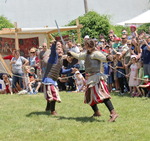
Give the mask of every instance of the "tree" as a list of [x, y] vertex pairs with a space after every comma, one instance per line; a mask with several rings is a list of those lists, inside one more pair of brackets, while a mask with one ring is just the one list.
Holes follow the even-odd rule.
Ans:
[[15, 26], [5, 17], [4, 16], [0, 16], [0, 30], [3, 28], [11, 28]]
[[[103, 35], [108, 35], [108, 32], [110, 28], [110, 25], [108, 16], [104, 15], [101, 15], [93, 11], [91, 11], [82, 16], [78, 17], [80, 24], [84, 25], [83, 26], [83, 28], [81, 30], [81, 35], [83, 39], [85, 35], [89, 35], [91, 39], [92, 38], [98, 38], [101, 33], [105, 34]], [[76, 25], [76, 20], [71, 21], [68, 25], [70, 26], [75, 25]], [[71, 33], [76, 33], [76, 31], [69, 31], [69, 35]]]
[[140, 33], [142, 31], [146, 31], [144, 32], [149, 33], [150, 31], [150, 23], [146, 23], [138, 27], [138, 32]]
[[115, 35], [118, 35], [116, 36], [121, 37], [122, 36], [122, 32], [121, 31], [125, 29], [128, 33], [129, 35], [130, 33], [130, 28], [126, 26], [126, 27], [119, 25], [111, 25], [111, 29], [114, 31]]

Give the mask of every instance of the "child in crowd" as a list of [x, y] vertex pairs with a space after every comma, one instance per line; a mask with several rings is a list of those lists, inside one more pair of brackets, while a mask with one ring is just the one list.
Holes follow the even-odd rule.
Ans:
[[137, 85], [137, 89], [140, 97], [141, 96], [150, 97], [150, 84], [149, 77], [150, 76], [146, 75], [142, 78], [144, 78], [143, 82], [144, 83], [138, 86]]
[[141, 61], [139, 61], [138, 64], [139, 69], [138, 72], [139, 84], [143, 83], [142, 82], [143, 76], [144, 78], [144, 73], [143, 62]]
[[109, 92], [113, 91], [112, 90], [113, 77], [112, 68], [109, 66], [112, 66], [112, 62], [104, 62], [103, 64], [104, 70], [104, 74], [108, 76], [107, 80], [108, 88]]
[[[103, 62], [103, 67], [104, 71], [103, 69], [105, 75], [108, 75], [107, 82], [109, 92], [113, 91], [112, 90], [113, 78], [113, 73], [114, 75], [112, 67], [114, 65], [113, 62]], [[105, 52], [109, 54], [111, 54], [112, 50], [113, 49], [109, 46], [106, 46], [104, 52]]]
[[29, 89], [28, 85], [29, 81], [29, 80], [30, 66], [25, 66], [23, 69], [23, 74], [24, 72], [23, 79], [23, 86], [24, 86], [23, 90], [22, 90], [19, 92], [17, 93], [20, 94], [27, 94], [27, 93]]
[[76, 88], [76, 92], [84, 92], [85, 90], [85, 80], [82, 74], [78, 71], [76, 71], [74, 75]]
[[124, 87], [125, 73], [125, 68], [123, 64], [123, 62], [120, 57], [121, 53], [119, 52], [117, 52], [116, 57], [117, 62], [116, 67], [117, 73], [116, 71], [116, 76], [119, 82], [120, 89], [121, 91], [120, 90], [120, 95], [124, 95]]
[[137, 34], [136, 26], [135, 25], [131, 25], [130, 27], [131, 35], [132, 38], [138, 37], [138, 32]]
[[6, 87], [6, 93], [10, 93], [12, 95], [13, 94], [12, 90], [11, 83], [7, 74], [3, 74], [2, 78], [3, 78], [4, 83]]
[[[134, 96], [132, 97], [137, 96], [137, 92], [136, 87], [139, 83], [138, 78], [137, 80], [138, 76], [138, 68], [137, 59], [136, 55], [131, 55], [131, 61], [132, 63], [130, 67], [130, 73], [128, 74], [129, 78], [129, 84], [131, 96]], [[133, 91], [132, 89], [133, 87]]]
[[[35, 75], [35, 70], [32, 66], [30, 69], [29, 78], [29, 84], [28, 82], [29, 90], [29, 94], [37, 94], [39, 89], [41, 85], [41, 81], [40, 83], [39, 81], [36, 74]], [[34, 89], [35, 89], [35, 90], [34, 91]]]

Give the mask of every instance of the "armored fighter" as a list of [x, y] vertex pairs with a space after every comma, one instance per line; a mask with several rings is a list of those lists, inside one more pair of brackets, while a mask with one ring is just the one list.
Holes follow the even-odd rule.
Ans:
[[110, 100], [111, 97], [107, 88], [107, 85], [105, 81], [106, 80], [106, 76], [104, 74], [100, 73], [100, 68], [101, 62], [105, 62], [113, 60], [111, 55], [106, 55], [101, 52], [96, 50], [94, 41], [91, 39], [85, 41], [86, 52], [77, 54], [77, 53], [72, 52], [68, 52], [75, 58], [81, 60], [85, 60], [85, 70], [87, 79], [86, 86], [87, 87], [86, 90], [84, 99], [84, 103], [86, 103], [90, 105], [94, 112], [93, 116], [101, 116], [100, 112], [97, 105], [99, 103], [104, 103], [110, 112], [110, 117], [109, 122], [113, 122], [118, 116], [118, 115], [115, 110], [111, 101]]

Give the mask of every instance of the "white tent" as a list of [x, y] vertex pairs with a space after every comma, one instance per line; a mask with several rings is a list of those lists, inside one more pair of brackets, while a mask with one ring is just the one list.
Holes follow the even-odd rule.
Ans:
[[150, 23], [150, 10], [147, 11], [129, 20], [122, 22], [116, 24], [119, 25], [133, 25], [131, 24], [137, 25], [141, 25], [145, 23]]

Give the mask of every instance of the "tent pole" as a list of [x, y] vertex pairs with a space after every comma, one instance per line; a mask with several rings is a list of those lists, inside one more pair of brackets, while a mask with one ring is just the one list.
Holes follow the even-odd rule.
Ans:
[[81, 35], [80, 30], [79, 19], [76, 19], [77, 30], [78, 42], [79, 43], [81, 44]]
[[18, 33], [17, 22], [14, 23], [15, 27], [15, 49], [18, 50], [19, 50], [19, 46]]

